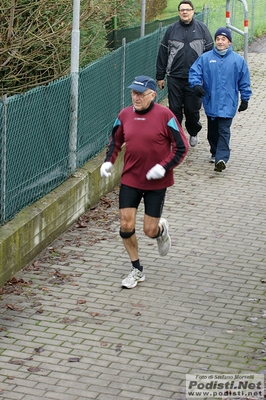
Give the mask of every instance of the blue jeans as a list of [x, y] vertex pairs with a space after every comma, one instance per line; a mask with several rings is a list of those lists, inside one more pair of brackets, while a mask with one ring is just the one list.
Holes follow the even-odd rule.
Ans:
[[226, 163], [230, 157], [230, 138], [231, 134], [230, 129], [233, 119], [231, 118], [211, 117], [207, 116], [208, 122], [208, 129], [207, 138], [210, 145], [210, 151], [213, 158], [214, 156], [216, 162], [222, 160]]

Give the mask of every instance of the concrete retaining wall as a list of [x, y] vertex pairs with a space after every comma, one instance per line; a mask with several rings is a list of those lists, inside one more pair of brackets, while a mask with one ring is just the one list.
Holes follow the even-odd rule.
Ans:
[[123, 151], [119, 156], [112, 170], [112, 176], [107, 179], [101, 178], [99, 170], [105, 156], [105, 150], [86, 164], [73, 175], [57, 188], [47, 195], [24, 209], [9, 222], [0, 228], [0, 287], [13, 277], [15, 273], [27, 265], [46, 247], [78, 219], [78, 217], [84, 213], [86, 209], [95, 205], [102, 196], [110, 191], [119, 182], [123, 164]]

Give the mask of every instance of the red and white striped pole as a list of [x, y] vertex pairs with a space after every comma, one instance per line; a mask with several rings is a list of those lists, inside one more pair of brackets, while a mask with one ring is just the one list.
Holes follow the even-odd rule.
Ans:
[[230, 0], [226, 0], [226, 26], [232, 30], [244, 36], [244, 57], [247, 62], [248, 46], [248, 8], [247, 1], [245, 0], [238, 0], [243, 3], [244, 9], [244, 29], [243, 31], [231, 25], [230, 18]]

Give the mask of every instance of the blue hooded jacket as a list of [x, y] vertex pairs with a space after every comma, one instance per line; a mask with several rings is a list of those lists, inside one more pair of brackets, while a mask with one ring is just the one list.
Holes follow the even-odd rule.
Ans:
[[208, 52], [202, 54], [192, 65], [189, 72], [189, 83], [192, 88], [197, 85], [204, 86], [205, 94], [202, 99], [205, 112], [207, 116], [213, 117], [232, 118], [235, 116], [238, 106], [240, 91], [241, 100], [249, 101], [252, 92], [250, 88], [250, 76], [247, 64], [243, 57], [232, 50], [231, 45], [224, 56], [220, 55], [216, 48]]

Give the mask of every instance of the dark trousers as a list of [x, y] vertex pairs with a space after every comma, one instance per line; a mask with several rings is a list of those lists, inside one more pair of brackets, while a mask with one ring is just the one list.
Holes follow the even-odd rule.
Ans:
[[207, 138], [210, 145], [210, 151], [213, 157], [215, 157], [215, 161], [223, 160], [225, 162], [229, 161], [230, 155], [230, 138], [231, 134], [230, 129], [232, 122], [232, 118], [225, 118], [215, 117], [215, 118], [207, 116], [208, 122], [208, 127]]
[[181, 126], [183, 118], [183, 112], [186, 118], [185, 125], [188, 132], [190, 136], [196, 136], [202, 127], [200, 120], [200, 111], [202, 103], [202, 99], [194, 95], [194, 91], [191, 89], [187, 79], [181, 79], [177, 78], [167, 77], [168, 92], [169, 108], [175, 115]]

